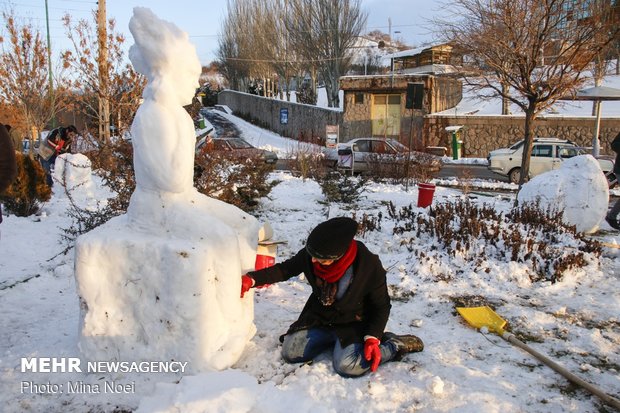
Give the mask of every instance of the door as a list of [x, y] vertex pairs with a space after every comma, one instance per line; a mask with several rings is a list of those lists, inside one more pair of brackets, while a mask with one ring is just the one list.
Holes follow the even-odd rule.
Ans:
[[532, 177], [553, 169], [553, 164], [554, 160], [553, 153], [553, 145], [547, 144], [534, 144], [530, 161], [530, 171], [529, 175]]
[[366, 139], [357, 139], [355, 143], [352, 148], [353, 149], [354, 169], [356, 171], [362, 172], [363, 171], [367, 171], [369, 166], [367, 160], [368, 157], [371, 151], [371, 141]]
[[372, 135], [382, 137], [396, 137], [400, 136], [401, 104], [401, 94], [388, 94], [378, 95], [373, 95], [373, 100], [371, 112], [372, 130]]

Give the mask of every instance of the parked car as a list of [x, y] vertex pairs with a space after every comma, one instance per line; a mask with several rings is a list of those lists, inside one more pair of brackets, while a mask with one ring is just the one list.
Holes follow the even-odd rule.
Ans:
[[207, 134], [199, 139], [196, 144], [196, 154], [201, 153], [202, 151], [234, 157], [232, 158], [243, 160], [251, 158], [258, 158], [262, 159], [268, 164], [275, 164], [278, 159], [277, 155], [273, 152], [257, 148], [252, 145], [240, 137], [215, 137], [210, 134]]
[[407, 147], [396, 140], [389, 138], [370, 137], [366, 138], [356, 138], [344, 143], [339, 144], [337, 150], [326, 150], [326, 159], [332, 162], [333, 165], [340, 168], [351, 169], [355, 172], [371, 172], [379, 166], [387, 164], [401, 164], [407, 161], [407, 157], [411, 154], [411, 160], [413, 164], [425, 166], [429, 172], [438, 172], [442, 165], [440, 157], [427, 153], [415, 151], [410, 151]]
[[[568, 140], [553, 138], [534, 138], [533, 147], [530, 162], [529, 179], [542, 173], [559, 168], [563, 160], [579, 155], [587, 154], [589, 150], [578, 146], [574, 143]], [[488, 162], [488, 169], [500, 175], [508, 177], [510, 182], [517, 183], [520, 181], [521, 173], [521, 165], [523, 152], [524, 140], [520, 140], [508, 148], [502, 148], [490, 152], [487, 158]], [[613, 158], [606, 156], [600, 156], [597, 159], [603, 171], [610, 181], [614, 174], [611, 174], [614, 164]]]

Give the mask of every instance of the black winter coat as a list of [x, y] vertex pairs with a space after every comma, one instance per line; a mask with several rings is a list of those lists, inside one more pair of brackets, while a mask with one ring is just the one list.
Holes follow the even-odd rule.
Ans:
[[617, 134], [617, 135], [611, 143], [611, 147], [616, 153], [616, 157], [613, 171], [616, 176], [620, 181], [620, 133]]
[[342, 298], [330, 306], [325, 306], [319, 301], [320, 293], [312, 267], [311, 257], [305, 249], [300, 250], [294, 257], [268, 268], [248, 273], [256, 281], [255, 286], [273, 283], [287, 280], [303, 272], [312, 288], [312, 292], [297, 321], [290, 326], [287, 334], [300, 330], [316, 327], [328, 328], [334, 331], [344, 347], [356, 342], [361, 343], [365, 335], [370, 335], [380, 339], [384, 331], [390, 312], [391, 306], [387, 288], [386, 273], [377, 255], [371, 253], [363, 243], [356, 241], [358, 246], [357, 254], [353, 264], [353, 278], [346, 292]]

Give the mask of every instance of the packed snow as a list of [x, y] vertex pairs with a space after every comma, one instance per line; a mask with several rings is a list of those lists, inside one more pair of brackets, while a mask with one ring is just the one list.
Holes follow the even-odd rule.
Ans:
[[[561, 201], [574, 215], [570, 222], [593, 219], [599, 228], [591, 236], [605, 244], [601, 258], [587, 257], [586, 267], [567, 271], [559, 282], [531, 281], [531, 262], [507, 262], [489, 254], [472, 260], [457, 254], [449, 260], [438, 259], [440, 246], [425, 234], [394, 233], [394, 223], [385, 217], [380, 228], [357, 235], [371, 250], [379, 255], [386, 269], [393, 306], [387, 330], [420, 336], [425, 343], [424, 351], [381, 366], [378, 371], [359, 378], [342, 378], [333, 371], [329, 352], [307, 364], [287, 364], [281, 359], [278, 339], [300, 312], [311, 289], [301, 276], [239, 298], [240, 276], [255, 256], [248, 251], [256, 240], [258, 222], [270, 222], [275, 240], [287, 241], [278, 248], [277, 261], [285, 260], [304, 246], [307, 235], [319, 223], [333, 216], [387, 215], [388, 202], [428, 217], [429, 208], [417, 208], [418, 187], [370, 182], [356, 206], [326, 202], [318, 183], [286, 171], [274, 171], [268, 178], [277, 184], [268, 197], [261, 199], [255, 219], [182, 186], [171, 185], [145, 154], [138, 155], [136, 169], [144, 171], [137, 185], [154, 196], [132, 199], [131, 211], [84, 236], [89, 252], [62, 254], [62, 229], [71, 226], [70, 200], [60, 182], [67, 182], [73, 198], [92, 206], [94, 201], [104, 202], [111, 194], [81, 155], [59, 157], [53, 196], [37, 216], [22, 218], [8, 215], [0, 226], [0, 303], [2, 335], [0, 342], [0, 404], [6, 412], [62, 411], [67, 412], [364, 412], [592, 412], [609, 411], [598, 399], [575, 387], [528, 354], [484, 330], [477, 331], [466, 324], [455, 311], [455, 299], [488, 302], [529, 345], [614, 397], [620, 397], [620, 234], [602, 221], [601, 212], [608, 205], [603, 193], [584, 190], [585, 182], [598, 182], [599, 174], [587, 157], [575, 158], [574, 165], [536, 177], [529, 188], [557, 188], [547, 194], [575, 189]], [[514, 185], [487, 181], [484, 192], [444, 186], [438, 179], [432, 205], [469, 201], [506, 214], [514, 202]], [[36, 357], [79, 358], [84, 371], [88, 362], [101, 362], [95, 372], [25, 372], [21, 360]], [[241, 131], [242, 137], [258, 146], [286, 153], [298, 144], [229, 115]], [[83, 342], [85, 325], [78, 296], [86, 297], [96, 327], [108, 333], [107, 344], [93, 343], [91, 355], [84, 355], [77, 346]], [[574, 241], [562, 236], [553, 245], [558, 255], [574, 249]], [[158, 365], [173, 361], [189, 368], [185, 371], [161, 372]], [[200, 282], [211, 283], [206, 297], [194, 297]], [[471, 239], [472, 250], [484, 250], [482, 239]], [[217, 280], [201, 273], [211, 271], [225, 276]], [[244, 247], [239, 244], [251, 232], [255, 237]], [[189, 161], [183, 160], [177, 173], [184, 174]], [[112, 362], [126, 362], [129, 368], [113, 367]], [[139, 116], [149, 117], [148, 101]], [[579, 181], [570, 181], [567, 175], [579, 175]], [[199, 347], [209, 354], [195, 355]], [[176, 130], [171, 139], [183, 138]], [[252, 320], [257, 333], [251, 338]], [[175, 118], [184, 129], [184, 118]], [[246, 227], [237, 226], [246, 217]]]
[[240, 273], [254, 269], [259, 225], [256, 219], [235, 207], [200, 194], [193, 186], [195, 132], [192, 120], [182, 106], [191, 103], [202, 68], [187, 35], [171, 23], [161, 20], [147, 8], [135, 8], [129, 25], [135, 41], [128, 54], [136, 69], [145, 75], [148, 82], [143, 95], [144, 101], [138, 110], [131, 128], [136, 186], [126, 213], [83, 235], [76, 241], [74, 266], [81, 311], [79, 348], [83, 357], [93, 360], [187, 361], [187, 371], [198, 372], [231, 367], [240, 358], [247, 343], [256, 331], [253, 321], [253, 301], [239, 299]]
[[[489, 271], [476, 271], [456, 256], [451, 265], [423, 260], [408, 251], [389, 225], [358, 237], [380, 256], [387, 271], [394, 306], [387, 328], [392, 332], [417, 334], [427, 344], [424, 351], [381, 366], [377, 372], [355, 379], [344, 379], [333, 372], [328, 352], [306, 365], [285, 364], [280, 356], [278, 338], [297, 317], [311, 288], [300, 278], [255, 291], [254, 323], [258, 332], [247, 344], [239, 360], [228, 369], [186, 375], [155, 373], [21, 373], [21, 357], [81, 357], [78, 348], [79, 301], [73, 273], [73, 255], [57, 255], [62, 249], [59, 229], [69, 227], [68, 200], [61, 185], [55, 185], [53, 199], [45, 205], [40, 215], [26, 218], [6, 217], [0, 228], [2, 234], [0, 254], [3, 282], [0, 290], [3, 334], [0, 344], [0, 401], [6, 411], [112, 411], [117, 408], [145, 412], [319, 411], [330, 412], [458, 411], [473, 412], [522, 411], [535, 412], [597, 412], [603, 405], [586, 391], [576, 389], [546, 366], [491, 334], [478, 333], [457, 316], [452, 297], [481, 296], [490, 301], [515, 330], [528, 334], [528, 344], [616, 397], [620, 394], [620, 357], [617, 350], [620, 339], [620, 274], [618, 248], [606, 247], [599, 263], [569, 272], [559, 283], [532, 282], [528, 276], [528, 264], [488, 259], [484, 265]], [[268, 198], [261, 199], [258, 220], [271, 222], [274, 239], [288, 241], [278, 248], [277, 262], [286, 259], [302, 247], [310, 230], [329, 216], [351, 215], [350, 205], [331, 204], [327, 209], [319, 184], [284, 171], [272, 172], [270, 179], [278, 182]], [[417, 188], [375, 183], [370, 185], [355, 210], [358, 214], [384, 212], [387, 200], [397, 207], [414, 204], [414, 210], [427, 214], [427, 209], [416, 209]], [[463, 200], [487, 204], [499, 211], [509, 210], [515, 194], [493, 194], [492, 189], [507, 185], [488, 181], [488, 192], [466, 194], [464, 190], [437, 186], [433, 205]], [[86, 386], [111, 382], [131, 386], [127, 393], [94, 393], [92, 386], [89, 391], [58, 394], [32, 394], [22, 383], [47, 384], [82, 383]], [[269, 138], [270, 145], [286, 148], [290, 141], [231, 117], [249, 141]], [[169, 265], [163, 257], [156, 259], [151, 255], [140, 255], [136, 275]], [[81, 188], [101, 201], [110, 195], [96, 175], [91, 176], [93, 185], [77, 186], [74, 191], [79, 196]], [[604, 221], [593, 236], [613, 246], [620, 243], [620, 233], [611, 230]], [[159, 339], [168, 344], [173, 333], [161, 330]], [[573, 248], [567, 241], [558, 239], [558, 250]], [[184, 337], [173, 337], [178, 346], [185, 346]], [[433, 248], [421, 238], [419, 248]], [[587, 195], [575, 190], [575, 200]], [[186, 306], [169, 312], [191, 311]], [[137, 306], [146, 299], [135, 296]], [[189, 353], [178, 360], [187, 361]]]
[[537, 176], [525, 184], [517, 196], [520, 203], [538, 203], [542, 209], [554, 209], [563, 212], [564, 223], [576, 226], [577, 231], [585, 233], [595, 233], [606, 214], [608, 209], [609, 193], [608, 183], [596, 159], [590, 155], [580, 155], [564, 161], [559, 168]]

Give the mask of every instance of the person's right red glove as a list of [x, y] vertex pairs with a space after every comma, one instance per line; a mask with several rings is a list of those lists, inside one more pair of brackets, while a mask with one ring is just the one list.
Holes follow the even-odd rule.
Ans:
[[245, 293], [250, 290], [250, 288], [254, 285], [254, 281], [251, 277], [246, 274], [241, 276], [241, 293], [240, 297], [243, 298]]
[[370, 368], [371, 372], [375, 372], [380, 364], [381, 358], [381, 352], [379, 346], [380, 342], [381, 341], [374, 337], [367, 337], [364, 343], [364, 356], [366, 360], [371, 362]]

